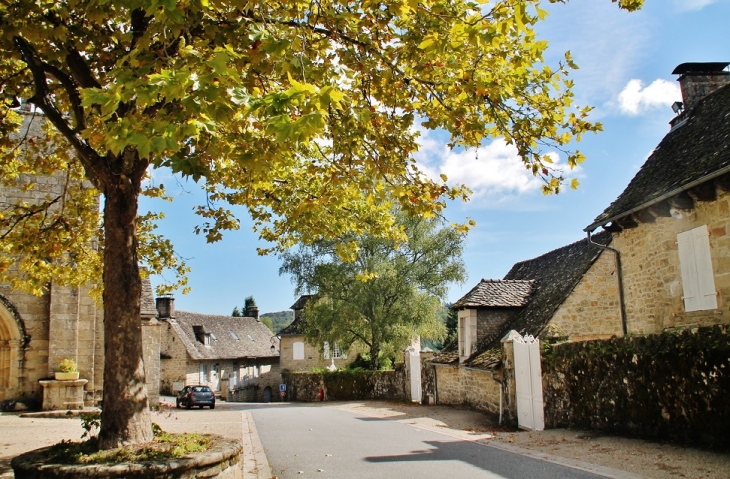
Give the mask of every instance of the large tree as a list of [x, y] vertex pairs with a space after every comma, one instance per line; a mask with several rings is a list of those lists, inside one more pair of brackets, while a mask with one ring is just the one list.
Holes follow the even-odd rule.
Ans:
[[[561, 151], [575, 138], [600, 128], [586, 119], [589, 108], [571, 107], [570, 58], [552, 68], [542, 61], [547, 42], [537, 40], [532, 26], [545, 15], [537, 0], [495, 0], [482, 5], [464, 0], [303, 1], [195, 0], [1, 0], [0, 5], [0, 87], [4, 98], [21, 97], [41, 111], [79, 167], [73, 171], [87, 180], [103, 195], [103, 292], [106, 351], [100, 446], [105, 448], [152, 438], [141, 352], [139, 316], [138, 200], [147, 171], [160, 167], [203, 183], [209, 200], [196, 211], [204, 218], [197, 232], [216, 242], [224, 230], [239, 227], [224, 202], [247, 206], [262, 237], [281, 249], [348, 231], [398, 238], [387, 198], [394, 198], [401, 208], [419, 216], [441, 212], [446, 199], [468, 194], [465, 188], [421, 175], [412, 157], [418, 147], [415, 121], [450, 132], [452, 146], [477, 146], [484, 138], [501, 136], [516, 146], [528, 169], [545, 179], [546, 192], [560, 190], [560, 173], [551, 170], [545, 153], [554, 147]], [[43, 242], [48, 228], [38, 228], [33, 240], [21, 234], [4, 252], [24, 251], [39, 259], [24, 263], [22, 274], [32, 279], [52, 248]], [[19, 150], [8, 138], [19, 124], [7, 101], [0, 112], [2, 162], [9, 171]], [[74, 250], [54, 257], [67, 274], [54, 275], [55, 282], [91, 274]], [[16, 220], [2, 223], [3, 234], [43, 215], [53, 204], [7, 213]], [[40, 160], [28, 173], [60, 170], [70, 165]], [[72, 222], [54, 224], [67, 238], [75, 235]], [[635, 8], [641, 0], [620, 0], [622, 8]], [[582, 159], [578, 152], [567, 153], [570, 166]], [[67, 241], [64, 247], [82, 249], [82, 241]], [[160, 194], [162, 185], [153, 185], [151, 194]]]
[[[464, 280], [465, 268], [461, 257], [465, 233], [460, 232], [436, 218], [426, 219], [398, 213], [396, 223], [407, 239], [398, 241], [366, 234], [347, 234], [335, 240], [324, 240], [284, 253], [280, 274], [290, 274], [298, 293], [317, 293], [307, 304], [304, 313], [306, 320], [305, 333], [313, 344], [336, 343], [346, 350], [354, 343], [364, 345], [370, 352], [370, 368], [378, 369], [381, 355], [391, 356], [400, 352], [417, 336], [440, 340], [445, 337], [446, 329], [441, 317], [441, 302], [447, 293], [449, 283]], [[354, 259], [343, 260], [338, 252], [343, 244], [354, 251]]]

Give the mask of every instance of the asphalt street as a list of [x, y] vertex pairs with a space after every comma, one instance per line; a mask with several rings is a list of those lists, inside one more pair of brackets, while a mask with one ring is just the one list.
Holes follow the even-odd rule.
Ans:
[[256, 406], [249, 405], [273, 475], [280, 479], [329, 478], [444, 478], [571, 479], [598, 478], [602, 476], [519, 455], [476, 442], [462, 440], [430, 430], [384, 418], [376, 418], [334, 408], [316, 407], [302, 408], [298, 407]]

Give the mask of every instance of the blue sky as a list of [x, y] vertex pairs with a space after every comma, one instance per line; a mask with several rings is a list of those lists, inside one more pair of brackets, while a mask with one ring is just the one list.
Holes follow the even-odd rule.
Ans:
[[[592, 119], [603, 122], [605, 132], [588, 136], [576, 146], [589, 158], [572, 174], [582, 183], [577, 191], [567, 190], [556, 196], [543, 197], [539, 182], [525, 172], [514, 151], [499, 140], [484, 144], [479, 152], [453, 153], [445, 149], [445, 140], [436, 133], [425, 134], [419, 159], [426, 170], [449, 175], [450, 180], [467, 183], [475, 192], [470, 202], [450, 204], [445, 216], [452, 221], [463, 221], [468, 215], [478, 223], [469, 235], [464, 255], [469, 277], [464, 284], [451, 286], [448, 301], [455, 301], [483, 278], [502, 278], [515, 262], [529, 259], [586, 237], [582, 230], [618, 196], [669, 128], [668, 123], [674, 115], [669, 105], [682, 99], [673, 69], [681, 63], [730, 61], [727, 23], [730, 18], [730, 0], [647, 0], [643, 11], [631, 13], [621, 11], [609, 0], [572, 0], [566, 4], [544, 4], [550, 15], [537, 32], [550, 42], [546, 63], [554, 65], [568, 49], [581, 69], [574, 72], [576, 103], [595, 106]], [[139, 210], [165, 211], [166, 219], [161, 222], [158, 231], [173, 240], [177, 250], [193, 269], [188, 281], [193, 290], [189, 295], [176, 294], [176, 309], [212, 314], [230, 314], [234, 306], [242, 305], [245, 297], [253, 294], [262, 313], [287, 310], [296, 300], [290, 278], [278, 275], [279, 261], [275, 256], [261, 257], [256, 254], [256, 246], [265, 246], [251, 230], [251, 220], [242, 211], [240, 231], [229, 233], [219, 243], [209, 244], [192, 232], [198, 218], [192, 210], [203, 198], [194, 182], [160, 177], [155, 173], [156, 180], [163, 181], [176, 200], [171, 204], [143, 199]], [[152, 277], [153, 285], [163, 279]]]

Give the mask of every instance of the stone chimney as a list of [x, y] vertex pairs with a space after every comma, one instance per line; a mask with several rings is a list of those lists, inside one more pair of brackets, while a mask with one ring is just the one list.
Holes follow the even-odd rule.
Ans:
[[175, 314], [174, 303], [174, 297], [170, 296], [165, 296], [161, 297], [156, 297], [156, 307], [158, 314], [158, 319], [163, 320], [174, 318]]
[[682, 93], [683, 103], [683, 111], [690, 111], [701, 99], [730, 82], [730, 72], [725, 70], [730, 63], [728, 62], [707, 62], [705, 63], [683, 63], [676, 67], [672, 73], [680, 75], [678, 79]]
[[257, 320], [259, 320], [259, 311], [258, 307], [254, 305], [247, 308], [244, 313], [244, 316], [249, 317], [251, 317]]

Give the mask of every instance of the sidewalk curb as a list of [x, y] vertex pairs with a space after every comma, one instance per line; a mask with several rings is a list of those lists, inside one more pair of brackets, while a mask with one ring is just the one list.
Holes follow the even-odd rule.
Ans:
[[272, 474], [263, 447], [258, 434], [254, 420], [251, 414], [246, 411], [242, 411], [242, 430], [243, 446], [244, 450], [243, 455], [243, 475], [244, 479], [272, 479]]

